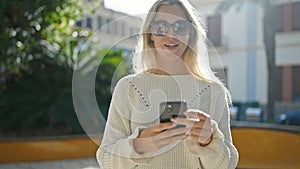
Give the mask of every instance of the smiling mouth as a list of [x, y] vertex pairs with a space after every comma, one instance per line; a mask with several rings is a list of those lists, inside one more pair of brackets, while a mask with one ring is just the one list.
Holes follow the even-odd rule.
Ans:
[[169, 48], [174, 48], [178, 46], [178, 44], [165, 44], [163, 45]]

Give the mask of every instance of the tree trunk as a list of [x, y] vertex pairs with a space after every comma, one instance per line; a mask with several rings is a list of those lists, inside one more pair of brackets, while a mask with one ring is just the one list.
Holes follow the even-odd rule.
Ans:
[[277, 68], [275, 62], [275, 54], [276, 42], [275, 33], [276, 33], [274, 21], [274, 6], [273, 6], [269, 3], [265, 5], [264, 24], [264, 37], [265, 49], [267, 58], [268, 74], [268, 95], [267, 116], [267, 121], [270, 122], [274, 122], [275, 118], [274, 108], [275, 104], [275, 92], [277, 92], [275, 86], [276, 86], [277, 78]]

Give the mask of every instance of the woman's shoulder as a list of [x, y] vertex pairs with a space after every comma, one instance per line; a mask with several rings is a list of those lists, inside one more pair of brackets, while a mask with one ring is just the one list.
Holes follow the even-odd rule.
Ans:
[[139, 79], [144, 75], [141, 73], [133, 73], [135, 74], [130, 74], [126, 75], [121, 78], [120, 79], [118, 82], [119, 83], [124, 83], [131, 82], [135, 80]]
[[213, 82], [211, 85], [212, 90], [217, 93], [224, 93], [225, 94], [226, 89], [224, 84], [216, 83], [218, 82]]
[[118, 80], [117, 79], [116, 86], [123, 86], [127, 84], [128, 86], [128, 81], [132, 81], [130, 80], [134, 78], [133, 77], [132, 78], [133, 74], [128, 74], [130, 75], [126, 75], [122, 77]]
[[141, 79], [143, 76], [143, 74], [139, 73], [135, 73], [133, 74], [129, 74], [122, 77], [117, 81], [116, 86], [127, 86], [133, 83], [139, 79]]
[[216, 90], [223, 90], [223, 84], [220, 84], [216, 82], [212, 82], [211, 85], [211, 87], [215, 89]]
[[206, 89], [210, 89], [211, 92], [220, 93], [224, 93], [225, 91], [225, 86], [222, 84], [217, 83], [217, 82], [206, 80], [198, 80], [198, 84]]

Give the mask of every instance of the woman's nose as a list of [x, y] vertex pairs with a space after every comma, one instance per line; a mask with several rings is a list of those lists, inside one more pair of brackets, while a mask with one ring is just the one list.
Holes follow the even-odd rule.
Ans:
[[173, 27], [170, 26], [169, 30], [168, 30], [166, 35], [170, 37], [175, 37], [176, 35], [174, 31]]

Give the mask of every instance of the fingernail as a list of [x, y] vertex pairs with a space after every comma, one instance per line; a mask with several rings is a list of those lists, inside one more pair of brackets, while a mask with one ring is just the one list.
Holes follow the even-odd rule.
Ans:
[[170, 128], [172, 128], [176, 127], [177, 124], [175, 123], [173, 123]]
[[175, 123], [176, 123], [176, 118], [171, 118], [170, 120]]

